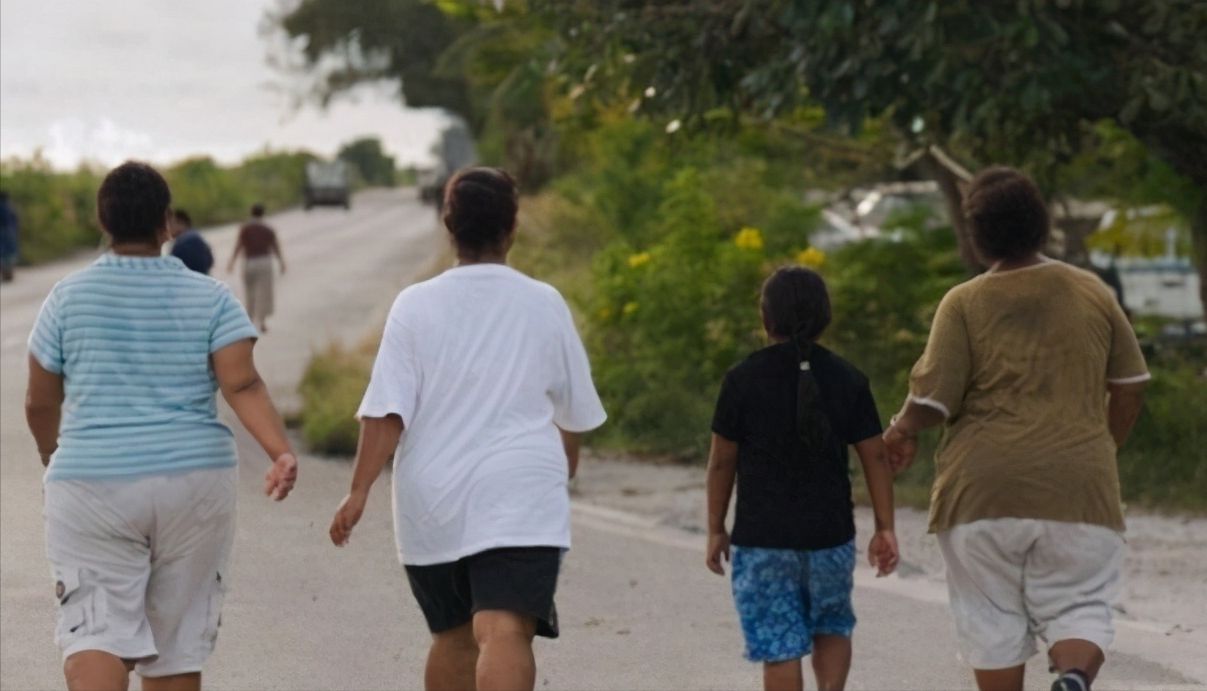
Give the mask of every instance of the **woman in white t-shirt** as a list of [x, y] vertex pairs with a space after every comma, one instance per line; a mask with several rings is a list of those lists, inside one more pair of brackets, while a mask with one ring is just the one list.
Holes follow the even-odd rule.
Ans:
[[368, 389], [358, 413], [362, 428], [350, 492], [337, 511], [329, 534], [336, 545], [344, 545], [363, 511], [371, 487], [391, 455], [395, 458], [393, 478], [395, 526], [399, 556], [433, 637], [425, 678], [427, 688], [534, 688], [535, 670], [531, 644], [534, 636], [558, 636], [554, 594], [562, 553], [570, 547], [569, 480], [576, 470], [580, 433], [600, 426], [607, 418], [591, 380], [588, 360], [568, 307], [557, 290], [505, 265], [515, 237], [519, 192], [508, 173], [485, 167], [460, 171], [446, 186], [443, 220], [456, 249], [458, 265], [433, 279], [405, 288], [391, 309]]

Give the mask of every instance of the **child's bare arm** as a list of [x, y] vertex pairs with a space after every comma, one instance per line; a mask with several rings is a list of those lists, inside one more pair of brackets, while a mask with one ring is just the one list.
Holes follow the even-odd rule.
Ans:
[[723, 574], [724, 570], [721, 564], [722, 554], [727, 561], [729, 557], [729, 541], [726, 526], [726, 517], [736, 478], [737, 443], [713, 433], [706, 482], [709, 539], [706, 554], [706, 566], [715, 573]]
[[875, 436], [854, 444], [856, 451], [860, 458], [874, 512], [876, 530], [894, 530], [894, 513], [893, 474], [888, 461], [888, 456], [882, 437]]
[[886, 575], [895, 570], [899, 557], [899, 553], [895, 533], [894, 515], [893, 472], [890, 466], [886, 448], [881, 436], [875, 436], [856, 443], [855, 448], [860, 458], [875, 516], [875, 534], [869, 547], [869, 561], [878, 568], [878, 575]]

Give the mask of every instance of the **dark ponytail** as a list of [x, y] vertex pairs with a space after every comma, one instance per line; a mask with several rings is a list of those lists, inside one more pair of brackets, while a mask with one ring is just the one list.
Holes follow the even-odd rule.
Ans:
[[779, 269], [767, 279], [762, 288], [762, 311], [768, 331], [774, 337], [787, 339], [794, 344], [797, 354], [797, 393], [796, 434], [806, 449], [819, 452], [829, 444], [832, 437], [831, 422], [821, 406], [821, 392], [810, 362], [814, 343], [829, 325], [832, 315], [828, 292], [824, 281], [820, 275], [804, 267], [794, 266]]

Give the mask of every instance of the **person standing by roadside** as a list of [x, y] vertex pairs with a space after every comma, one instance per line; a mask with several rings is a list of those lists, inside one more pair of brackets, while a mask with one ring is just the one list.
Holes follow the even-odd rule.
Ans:
[[169, 254], [178, 258], [191, 270], [204, 275], [209, 275], [214, 263], [212, 251], [209, 245], [197, 230], [193, 228], [191, 218], [187, 212], [176, 208], [172, 225], [172, 233], [174, 240]]
[[17, 215], [12, 208], [8, 192], [0, 191], [0, 280], [7, 282], [13, 280], [15, 268], [19, 255], [19, 228]]
[[[799, 691], [805, 687], [801, 659], [810, 655], [819, 690], [840, 691], [845, 685], [852, 659], [851, 637], [856, 622], [852, 600], [856, 559], [854, 513], [847, 447], [853, 445], [861, 461], [875, 515], [875, 531], [868, 548], [869, 560], [882, 577], [895, 570], [899, 557], [894, 527], [892, 473], [881, 437], [882, 427], [867, 378], [848, 362], [815, 342], [832, 320], [828, 292], [821, 276], [805, 267], [784, 267], [769, 277], [762, 288], [761, 317], [771, 343], [728, 371], [717, 402], [707, 476], [708, 537], [705, 566], [720, 576], [732, 549], [732, 590], [746, 644], [745, 657], [762, 665], [766, 691]], [[738, 495], [731, 541], [725, 522], [736, 479]]]
[[244, 300], [250, 317], [261, 333], [267, 332], [266, 320], [274, 311], [274, 256], [280, 264], [281, 273], [285, 274], [286, 268], [276, 232], [262, 220], [265, 212], [263, 205], [256, 203], [251, 210], [252, 220], [241, 227], [232, 256], [228, 264], [227, 271], [232, 273], [240, 253], [244, 256], [243, 271]]
[[282, 422], [253, 363], [254, 328], [226, 285], [186, 269], [176, 257], [160, 256], [171, 218], [169, 185], [157, 171], [144, 163], [128, 162], [108, 173], [96, 197], [100, 224], [112, 238], [112, 251], [56, 284], [45, 301], [29, 339], [29, 378], [25, 414], [46, 471], [43, 489], [46, 545], [59, 612], [55, 641], [62, 651], [68, 690], [127, 689], [131, 670], [141, 675], [143, 691], [188, 691], [200, 688], [202, 667], [214, 649], [227, 579], [227, 561], [234, 541], [238, 462], [233, 434], [217, 417], [216, 395], [219, 389], [241, 422], [272, 459], [264, 491], [278, 501], [287, 497], [296, 482], [297, 464]]
[[1017, 170], [993, 166], [974, 177], [964, 202], [975, 246], [990, 270], [948, 291], [938, 307], [925, 350], [911, 372], [910, 396], [883, 437], [896, 467], [908, 467], [916, 456], [919, 431], [943, 424], [930, 510], [930, 531], [936, 534], [946, 564], [948, 589], [954, 622], [981, 691], [1018, 691], [1023, 688], [1025, 664], [1037, 651], [1036, 636], [1046, 641], [1049, 667], [1058, 674], [1053, 691], [1089, 691], [1113, 639], [1112, 600], [1119, 588], [1124, 529], [1116, 455], [1139, 415], [1149, 374], [1134, 332], [1114, 293], [1096, 275], [1040, 255], [1049, 231], [1049, 213], [1035, 184]]
[[345, 546], [364, 509], [372, 485], [392, 454], [395, 524], [399, 556], [433, 638], [424, 678], [426, 689], [534, 689], [533, 636], [556, 638], [559, 632], [554, 596], [563, 554], [570, 546], [570, 504], [567, 483], [577, 469], [580, 433], [601, 426], [606, 416], [591, 379], [588, 359], [566, 302], [555, 288], [523, 275], [505, 264], [517, 230], [518, 192], [514, 180], [500, 169], [472, 168], [460, 172], [447, 184], [444, 223], [456, 248], [457, 266], [430, 280], [407, 287], [394, 302], [360, 411], [361, 432], [350, 492], [338, 508], [329, 532], [334, 545]]

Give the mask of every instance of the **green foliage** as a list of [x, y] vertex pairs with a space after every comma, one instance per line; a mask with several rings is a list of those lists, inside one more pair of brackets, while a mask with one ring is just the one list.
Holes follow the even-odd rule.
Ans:
[[639, 248], [620, 238], [599, 254], [594, 264], [595, 297], [591, 306], [588, 346], [593, 359], [596, 383], [612, 415], [606, 434], [623, 439], [636, 450], [684, 452], [696, 456], [706, 448], [708, 424], [719, 383], [725, 371], [758, 344], [758, 292], [766, 257], [761, 246], [740, 247], [724, 233], [714, 199], [707, 192], [697, 171], [688, 167], [678, 172], [666, 185], [666, 197], [649, 225], [650, 244]]
[[[1176, 0], [1135, 3], [1099, 0], [1023, 3], [990, 3], [899, 0], [876, 2], [755, 0], [727, 3], [699, 0], [635, 4], [624, 0], [545, 0], [532, 5], [549, 16], [563, 40], [562, 73], [585, 88], [627, 100], [637, 98], [645, 111], [704, 120], [717, 108], [774, 117], [811, 103], [821, 104], [829, 120], [855, 132], [869, 116], [888, 115], [904, 132], [915, 131], [919, 125], [943, 138], [959, 135], [990, 149], [1017, 151], [1016, 161], [1040, 150], [1059, 156], [1077, 150], [1081, 123], [1113, 118], [1162, 155], [1169, 155], [1183, 175], [1202, 172], [1207, 142], [1207, 43], [1207, 6]], [[1189, 147], [1189, 152], [1166, 151], [1159, 141]]]
[[287, 72], [293, 72], [305, 96], [327, 103], [332, 96], [366, 82], [397, 81], [405, 104], [411, 107], [440, 107], [461, 116], [482, 141], [480, 151], [486, 161], [507, 166], [525, 191], [534, 191], [550, 179], [557, 135], [549, 120], [550, 105], [546, 84], [547, 44], [551, 36], [542, 16], [525, 11], [521, 3], [509, 2], [501, 8], [473, 0], [387, 0], [349, 4], [341, 0], [307, 0], [268, 14], [267, 35], [278, 32], [288, 39], [270, 60]]
[[308, 152], [276, 152], [265, 150], [246, 159], [235, 167], [223, 167], [208, 157], [190, 158], [173, 165], [163, 172], [173, 193], [173, 206], [187, 210], [198, 226], [207, 226], [235, 221], [246, 217], [251, 206], [256, 203], [262, 203], [270, 212], [298, 204], [301, 198], [306, 163], [316, 157]]
[[300, 425], [303, 438], [310, 449], [323, 454], [349, 456], [355, 453], [359, 435], [359, 424], [353, 414], [357, 408], [367, 386], [376, 348], [376, 340], [369, 341], [354, 350], [333, 346], [323, 352], [313, 355], [304, 375], [299, 389], [302, 399], [302, 409], [297, 421]]
[[[283, 209], [300, 203], [305, 182], [305, 172], [306, 164], [317, 157], [308, 151], [274, 151], [266, 149], [243, 160], [232, 172], [245, 194], [244, 202], [245, 207], [257, 202], [263, 203], [268, 209]], [[221, 219], [227, 221], [242, 218], [246, 211], [244, 207], [238, 216]]]
[[11, 158], [0, 165], [0, 188], [9, 192], [12, 205], [19, 217], [20, 229], [20, 253], [23, 260], [32, 263], [45, 262], [84, 247], [95, 247], [100, 240], [100, 229], [96, 214], [95, 194], [101, 179], [101, 173], [84, 166], [71, 173], [56, 173], [44, 159], [36, 156], [27, 162]]
[[433, 3], [420, 0], [383, 0], [379, 2], [345, 2], [341, 0], [304, 0], [295, 4], [287, 3], [266, 14], [265, 32], [281, 32], [288, 40], [270, 60], [280, 69], [306, 77], [303, 81], [309, 91], [305, 95], [326, 104], [336, 94], [364, 82], [392, 79], [399, 83], [402, 100], [411, 107], [442, 107], [461, 115], [476, 128], [483, 122], [472, 105], [469, 85], [464, 77], [436, 73], [436, 61], [443, 52], [477, 23], [473, 12], [447, 12], [465, 3], [451, 2]]
[[908, 371], [924, 348], [935, 309], [946, 291], [967, 277], [950, 228], [926, 229], [926, 216], [904, 214], [891, 216], [885, 223], [885, 229], [902, 231], [902, 239], [896, 242], [884, 240], [849, 244], [833, 252], [823, 272], [829, 287], [834, 318], [822, 341], [869, 375], [877, 401], [883, 412], [892, 413], [898, 409], [908, 390]]
[[[33, 263], [51, 261], [80, 248], [95, 248], [101, 239], [101, 228], [97, 219], [95, 196], [106, 171], [84, 166], [73, 172], [57, 172], [42, 158], [36, 156], [29, 160], [11, 159], [0, 165], [0, 187], [9, 191], [21, 225], [21, 254], [24, 260]], [[172, 191], [174, 207], [187, 210], [197, 225], [201, 227], [236, 221], [245, 217], [253, 203], [263, 203], [270, 211], [295, 205], [300, 202], [306, 163], [315, 157], [307, 152], [277, 152], [265, 150], [232, 167], [222, 167], [209, 157], [194, 157], [175, 164], [162, 171]]]
[[1203, 411], [1207, 409], [1207, 383], [1202, 374], [1202, 361], [1198, 368], [1187, 366], [1164, 366], [1158, 362], [1152, 367], [1153, 379], [1147, 391], [1146, 404], [1128, 441], [1119, 451], [1119, 467], [1121, 487], [1125, 500], [1145, 505], [1176, 509], [1207, 510], [1207, 425], [1203, 425]]
[[[610, 422], [594, 441], [631, 450], [698, 456], [704, 449], [717, 388], [726, 370], [762, 344], [758, 310], [758, 290], [774, 261], [783, 261], [805, 249], [820, 212], [802, 202], [799, 188], [783, 184], [799, 161], [787, 156], [763, 156], [760, 139], [777, 135], [759, 128], [738, 141], [723, 135], [691, 137], [674, 136], [647, 120], [606, 119], [593, 127], [571, 132], [565, 141], [577, 160], [574, 172], [561, 178], [534, 206], [539, 220], [525, 216], [515, 263], [560, 286], [582, 310], [597, 383], [610, 411]], [[534, 244], [525, 237], [534, 224], [541, 235]], [[590, 275], [587, 285], [578, 277]]]
[[387, 156], [383, 151], [380, 139], [375, 137], [364, 137], [345, 144], [339, 151], [337, 158], [344, 160], [355, 170], [361, 181], [368, 185], [391, 187], [395, 185], [395, 159], [391, 156]]
[[589, 103], [631, 103], [639, 112], [701, 123], [745, 113], [769, 119], [819, 104], [836, 130], [855, 134], [871, 118], [884, 118], [919, 144], [955, 144], [983, 161], [1024, 166], [1049, 187], [1055, 171], [1087, 147], [1086, 126], [1114, 120], [1186, 183], [1152, 188], [1172, 207], [1189, 197], [1198, 205], [1190, 225], [1207, 310], [1207, 61], [1207, 3], [1170, 0], [1123, 2], [1116, 0], [1060, 0], [1056, 2], [998, 2], [893, 0], [880, 2], [765, 0], [719, 3], [712, 0], [636, 3], [625, 0], [533, 0], [532, 6], [549, 17], [562, 41], [557, 66], [570, 91]]
[[177, 163], [163, 172], [173, 193], [173, 206], [188, 210], [195, 223], [202, 226], [246, 216], [251, 203], [245, 189], [235, 177], [209, 157], [196, 157]]

